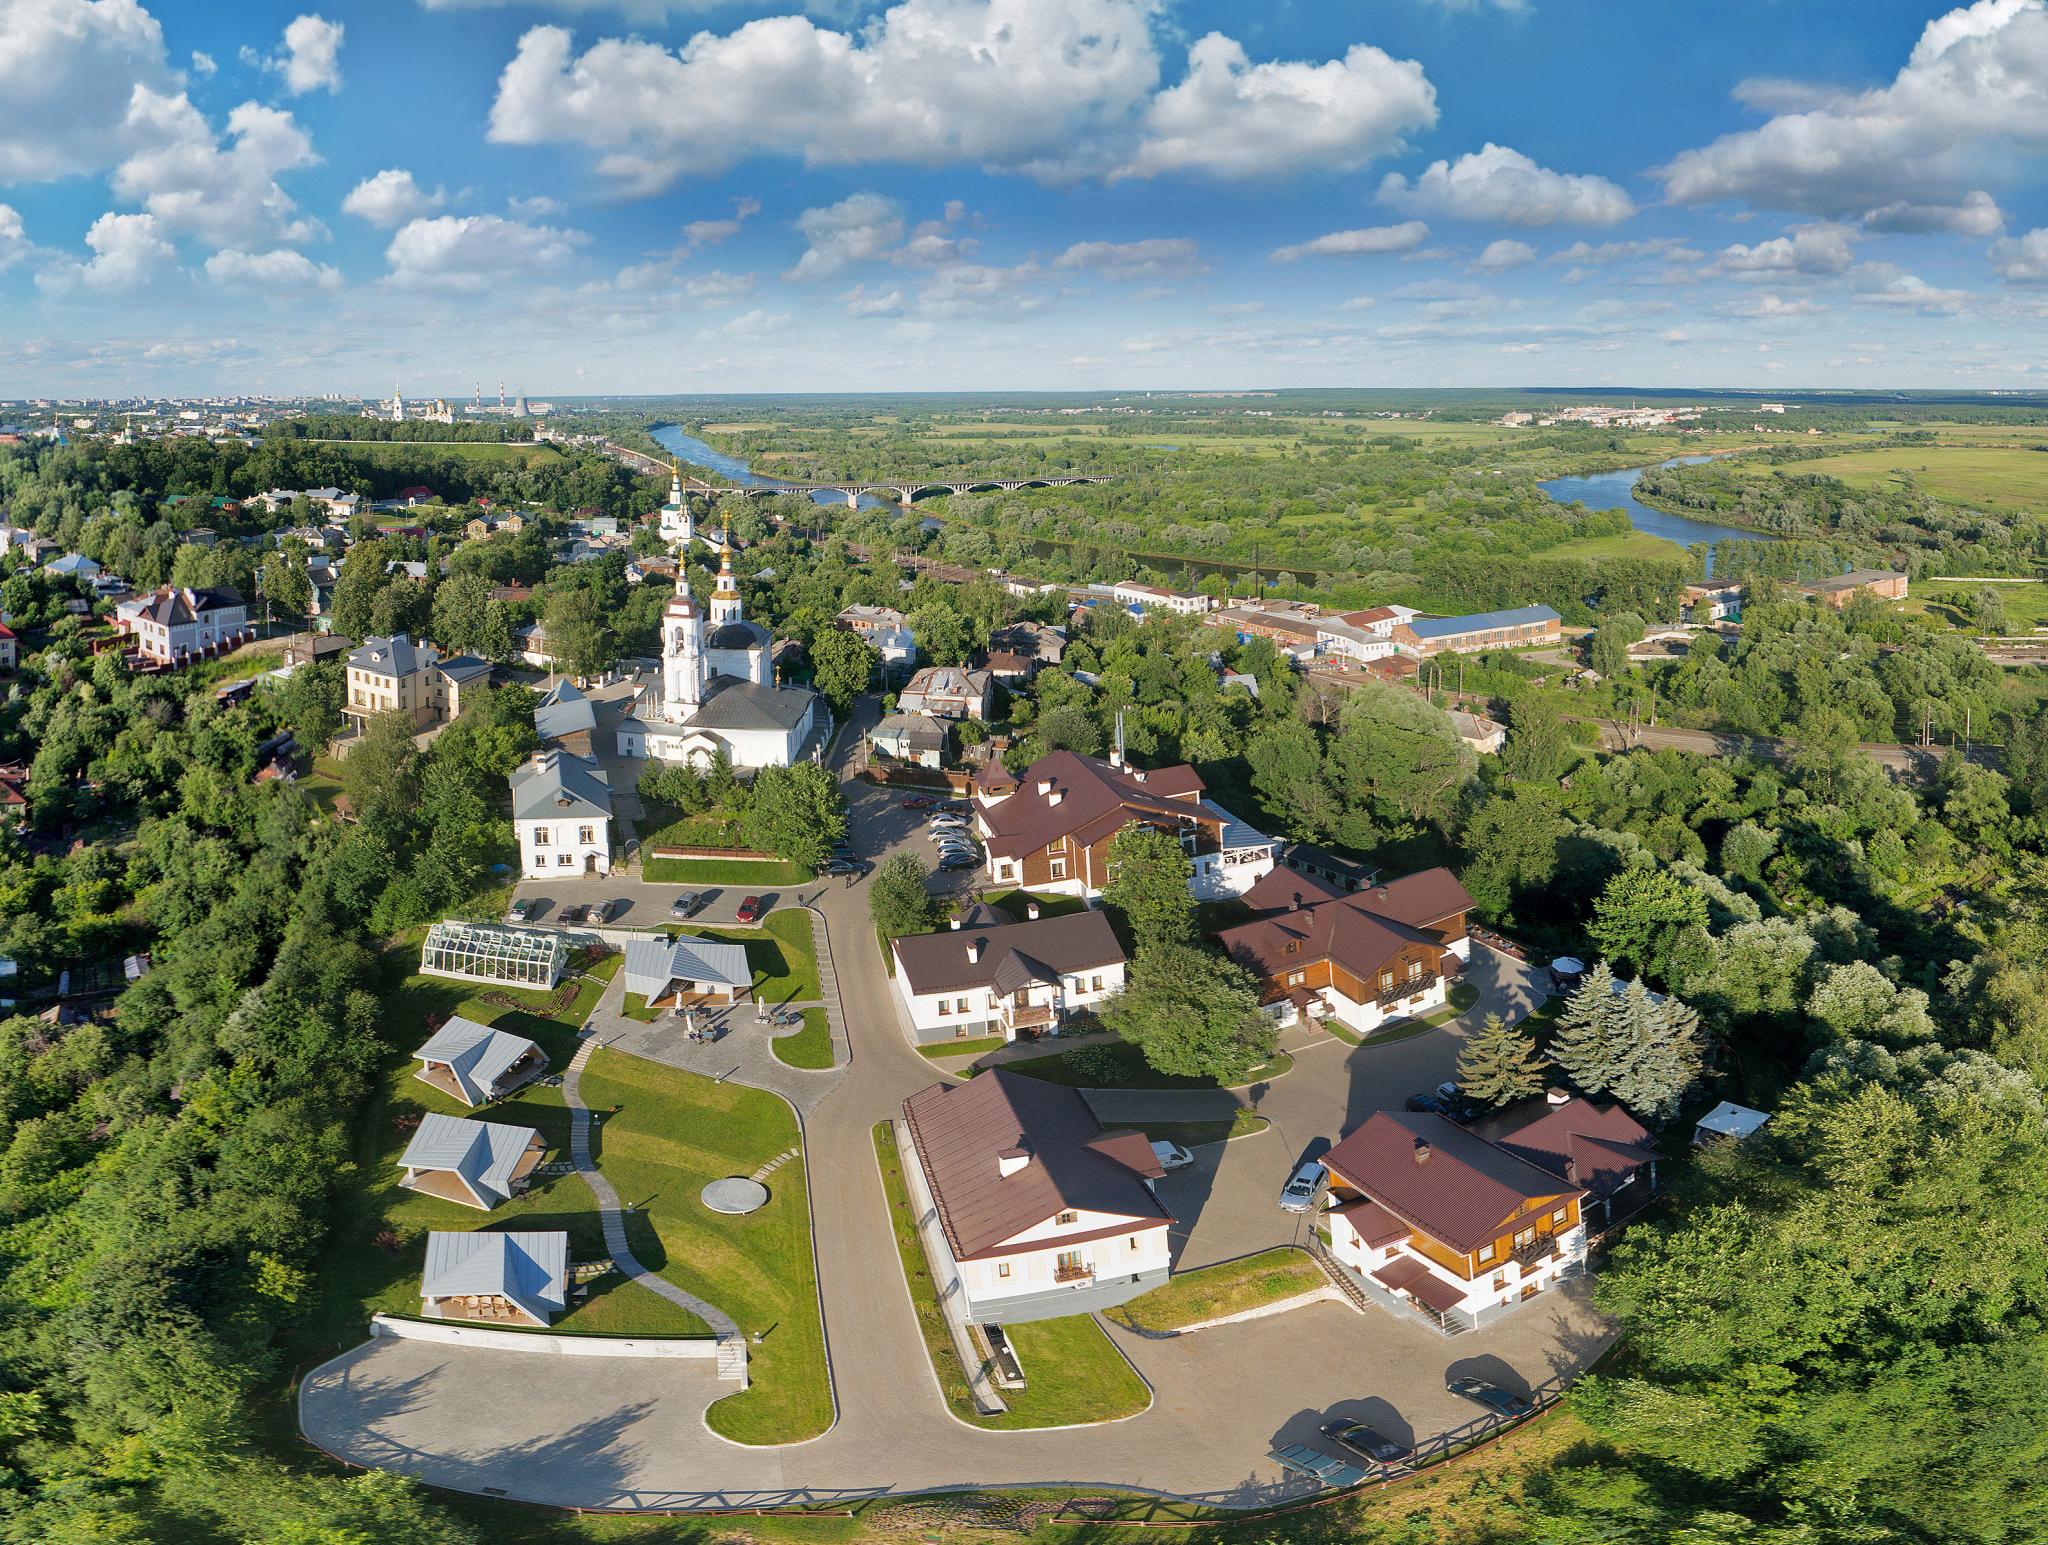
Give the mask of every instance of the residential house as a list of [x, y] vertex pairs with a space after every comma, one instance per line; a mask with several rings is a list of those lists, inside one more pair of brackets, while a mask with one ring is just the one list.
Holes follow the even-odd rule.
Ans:
[[4, 624], [0, 624], [0, 671], [12, 672], [18, 669], [19, 658], [18, 636]]
[[549, 1063], [546, 1054], [531, 1040], [455, 1015], [444, 1024], [413, 1055], [421, 1064], [414, 1076], [464, 1104], [474, 1106], [496, 1100], [544, 1073]]
[[1801, 593], [1834, 609], [1842, 609], [1857, 594], [1867, 594], [1882, 600], [1904, 600], [1908, 595], [1909, 576], [1903, 572], [1871, 569], [1852, 569], [1846, 573], [1798, 586]]
[[1442, 654], [1555, 645], [1561, 641], [1561, 618], [1555, 610], [1542, 604], [1457, 617], [1419, 618], [1395, 625], [1392, 637], [1404, 652], [1425, 658]]
[[933, 666], [921, 669], [913, 675], [898, 697], [898, 711], [948, 719], [985, 719], [990, 715], [993, 699], [993, 680], [988, 670]]
[[1181, 615], [1199, 615], [1214, 609], [1217, 603], [1206, 595], [1178, 592], [1154, 585], [1135, 581], [1125, 581], [1109, 587], [1111, 596], [1124, 605], [1148, 612], [1159, 610]]
[[720, 1005], [738, 1002], [750, 992], [754, 977], [743, 943], [683, 934], [675, 938], [635, 939], [627, 942], [623, 967], [625, 992], [639, 995], [650, 1010], [669, 997], [677, 1008], [698, 1004]]
[[[524, 530], [526, 520], [515, 512], [500, 516], [479, 516], [471, 519], [462, 527], [464, 538], [471, 540], [485, 539], [501, 533], [516, 534]], [[487, 505], [489, 500], [477, 500], [479, 507]]]
[[547, 1146], [535, 1128], [484, 1122], [430, 1112], [423, 1114], [398, 1163], [403, 1171], [402, 1186], [484, 1211], [524, 1191]]
[[838, 625], [858, 634], [875, 649], [884, 667], [915, 664], [917, 656], [914, 634], [905, 615], [895, 608], [859, 605], [843, 608], [836, 619]]
[[1726, 620], [1740, 621], [1743, 588], [1741, 584], [1709, 584], [1688, 584], [1683, 591], [1684, 614], [1687, 620], [1695, 624], [1710, 624]]
[[870, 748], [875, 754], [936, 770], [943, 767], [949, 736], [948, 721], [916, 714], [898, 712], [883, 716], [869, 734]]
[[1121, 1303], [1167, 1280], [1171, 1216], [1151, 1186], [1164, 1173], [1143, 1133], [1105, 1132], [1078, 1090], [994, 1068], [966, 1082], [937, 1083], [903, 1102], [903, 1161], [916, 1212], [937, 1214], [925, 1237], [940, 1298], [958, 1297], [964, 1316], [973, 1323], [1013, 1323], [1093, 1312]]
[[1262, 1006], [1283, 1025], [1331, 1017], [1362, 1036], [1393, 1020], [1425, 1015], [1446, 1002], [1446, 978], [1460, 970], [1470, 948], [1465, 919], [1473, 901], [1448, 869], [1433, 868], [1349, 894], [1334, 893], [1309, 876], [1281, 869], [1244, 896], [1261, 917], [1221, 932], [1216, 939], [1226, 954], [1259, 977]]
[[545, 1327], [567, 1308], [568, 1238], [566, 1231], [528, 1232], [485, 1229], [473, 1232], [429, 1231], [421, 1288], [422, 1314], [425, 1318], [479, 1320]]
[[593, 741], [596, 724], [595, 705], [571, 681], [564, 679], [549, 689], [537, 703], [534, 717], [536, 733], [541, 740], [588, 759], [594, 756]]
[[611, 866], [609, 831], [612, 814], [611, 794], [606, 776], [596, 763], [557, 749], [537, 754], [511, 774], [513, 816], [521, 858], [521, 872], [531, 878], [567, 873], [608, 874]]
[[431, 489], [423, 485], [412, 485], [398, 491], [395, 502], [402, 507], [410, 508], [425, 504], [441, 503], [439, 496]]
[[1288, 842], [1279, 849], [1277, 856], [1281, 865], [1319, 881], [1330, 892], [1340, 894], [1359, 890], [1374, 883], [1379, 875], [1378, 869], [1357, 860], [1344, 857], [1319, 846], [1303, 842]]
[[975, 781], [976, 823], [986, 846], [986, 872], [990, 883], [1094, 898], [1107, 884], [1109, 848], [1117, 833], [1130, 824], [1150, 825], [1177, 836], [1192, 861], [1191, 892], [1199, 899], [1241, 895], [1273, 869], [1275, 843], [1205, 796], [1201, 778], [1187, 765], [1148, 770], [1059, 750], [1041, 759], [1015, 778], [992, 760]]
[[1062, 630], [1032, 621], [1019, 621], [997, 629], [991, 636], [985, 666], [998, 681], [1030, 680], [1040, 669], [1061, 663], [1068, 640]]
[[1502, 748], [1507, 733], [1505, 727], [1486, 715], [1453, 709], [1449, 716], [1460, 739], [1481, 755], [1496, 754]]
[[1057, 1034], [1078, 1012], [1090, 1009], [1122, 989], [1126, 973], [1126, 955], [1105, 915], [1096, 909], [1040, 917], [1036, 903], [1030, 903], [1030, 917], [1020, 922], [987, 904], [975, 903], [945, 931], [899, 938], [891, 946], [896, 969], [892, 983], [919, 1044], [996, 1035], [1006, 1040]]
[[247, 625], [247, 605], [235, 589], [224, 586], [198, 590], [167, 585], [118, 607], [117, 616], [135, 640], [136, 650], [144, 659], [168, 667], [218, 655], [254, 637]]
[[1487, 1140], [1586, 1192], [1580, 1212], [1589, 1229], [1602, 1230], [1640, 1210], [1656, 1192], [1658, 1155], [1653, 1134], [1618, 1104], [1603, 1105], [1553, 1089], [1540, 1101], [1523, 1102], [1493, 1116], [1475, 1128]]
[[49, 561], [45, 567], [48, 573], [89, 582], [102, 573], [102, 566], [83, 554], [71, 552]]
[[1454, 1335], [1488, 1323], [1584, 1268], [1588, 1236], [1579, 1211], [1588, 1191], [1515, 1153], [1485, 1140], [1437, 1113], [1381, 1112], [1370, 1116], [1323, 1157], [1331, 1194], [1329, 1253], [1375, 1301], [1395, 1312], [1409, 1312]]
[[472, 656], [443, 657], [435, 645], [401, 634], [369, 638], [347, 657], [344, 716], [354, 731], [360, 732], [376, 714], [402, 712], [420, 729], [451, 721], [463, 711], [463, 694], [487, 687], [492, 670], [490, 663]]

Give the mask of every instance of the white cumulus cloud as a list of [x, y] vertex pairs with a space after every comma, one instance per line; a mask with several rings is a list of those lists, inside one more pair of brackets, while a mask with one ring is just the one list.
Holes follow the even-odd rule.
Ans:
[[1721, 250], [1708, 271], [1716, 276], [1740, 278], [1782, 278], [1788, 276], [1826, 276], [1844, 273], [1853, 263], [1853, 229], [1839, 224], [1817, 223], [1793, 228], [1782, 236], [1750, 245], [1732, 244]]
[[495, 215], [441, 216], [413, 220], [398, 230], [386, 250], [390, 282], [402, 288], [476, 290], [500, 279], [537, 275], [568, 262], [589, 238], [585, 232], [513, 221]]
[[1471, 272], [1482, 274], [1499, 274], [1524, 266], [1535, 260], [1536, 249], [1527, 243], [1512, 239], [1502, 238], [1489, 243], [1471, 265]]
[[125, 123], [130, 98], [139, 85], [166, 92], [175, 88], [159, 24], [136, 0], [7, 0], [0, 4], [0, 183], [43, 180], [101, 169], [118, 159], [131, 142]]
[[94, 255], [82, 264], [68, 258], [36, 274], [36, 284], [45, 290], [60, 293], [80, 284], [94, 290], [115, 291], [132, 289], [144, 284], [175, 260], [175, 249], [163, 238], [157, 219], [151, 214], [108, 213], [101, 215], [86, 233], [85, 243]]
[[33, 250], [27, 236], [24, 222], [17, 210], [7, 204], [0, 204], [0, 273], [26, 258]]
[[2004, 238], [1992, 244], [1989, 255], [1994, 271], [2008, 282], [2027, 284], [2048, 283], [2048, 227], [2041, 227], [2016, 237]]
[[439, 188], [430, 192], [420, 187], [410, 170], [391, 168], [382, 170], [358, 183], [342, 200], [341, 210], [380, 228], [393, 229], [438, 211], [445, 202], [445, 195]]
[[1183, 276], [1203, 271], [1196, 242], [1188, 238], [1153, 238], [1124, 243], [1093, 241], [1072, 244], [1053, 261], [1053, 269], [1091, 271], [1108, 278], [1128, 280]]
[[316, 263], [300, 252], [286, 247], [254, 254], [236, 249], [225, 249], [209, 257], [204, 266], [209, 279], [224, 286], [245, 286], [280, 290], [337, 289], [343, 283], [341, 274], [333, 267]]
[[1931, 213], [1915, 215], [1921, 229], [1940, 228], [1983, 234], [1986, 195], [1956, 198], [1966, 179], [2010, 154], [2037, 155], [2048, 148], [2048, 7], [2039, 0], [1979, 0], [1928, 21], [1907, 62], [1887, 85], [1863, 91], [1835, 92], [1777, 82], [1759, 83], [1740, 94], [1753, 105], [1783, 109], [1758, 128], [1727, 134], [1703, 147], [1682, 152], [1657, 171], [1670, 201], [1691, 205], [1731, 200], [1834, 219], [1874, 218], [1879, 224], [1894, 207], [1948, 210], [1942, 224], [1930, 226]]
[[1429, 227], [1422, 221], [1408, 221], [1393, 225], [1335, 231], [1304, 242], [1276, 248], [1270, 255], [1273, 261], [1293, 262], [1309, 256], [1356, 256], [1414, 252], [1429, 235]]
[[225, 143], [185, 95], [166, 96], [139, 87], [128, 110], [127, 127], [143, 147], [115, 168], [113, 191], [155, 215], [165, 236], [193, 235], [222, 246], [311, 240], [324, 232], [319, 222], [303, 217], [277, 180], [284, 173], [316, 163], [311, 141], [289, 113], [249, 101], [228, 114]]
[[1602, 226], [1617, 224], [1635, 214], [1635, 206], [1619, 185], [1599, 176], [1555, 172], [1510, 147], [1487, 143], [1480, 151], [1463, 155], [1454, 162], [1439, 159], [1412, 181], [1392, 172], [1381, 181], [1379, 199], [1398, 208], [1450, 218], [1532, 227], [1560, 224]]
[[295, 95], [323, 89], [331, 93], [339, 91], [342, 84], [338, 57], [346, 29], [341, 23], [330, 21], [317, 14], [302, 14], [285, 28], [282, 53], [272, 63], [283, 77], [287, 91]]
[[899, 206], [892, 200], [871, 192], [858, 192], [833, 205], [810, 208], [800, 215], [795, 225], [807, 241], [807, 248], [795, 265], [782, 276], [791, 282], [807, 282], [831, 277], [853, 263], [880, 259], [904, 236], [904, 223]]
[[1231, 177], [1283, 174], [1309, 168], [1349, 170], [1402, 147], [1406, 134], [1433, 125], [1437, 118], [1435, 91], [1418, 62], [1398, 60], [1372, 45], [1355, 44], [1341, 61], [1251, 63], [1240, 43], [1212, 32], [1192, 45], [1186, 78], [1153, 100], [1144, 118], [1144, 141], [1121, 174], [1141, 177], [1186, 170]]

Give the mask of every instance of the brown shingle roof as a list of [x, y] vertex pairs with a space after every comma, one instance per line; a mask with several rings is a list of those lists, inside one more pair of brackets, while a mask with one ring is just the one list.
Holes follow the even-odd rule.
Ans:
[[1280, 864], [1262, 877], [1240, 898], [1255, 913], [1272, 913], [1339, 899], [1340, 894], [1321, 881]]
[[[966, 1083], [938, 1083], [905, 1100], [903, 1110], [949, 1244], [958, 1261], [1004, 1254], [1000, 1247], [1016, 1235], [1070, 1209], [1139, 1220], [1137, 1227], [1161, 1227], [1174, 1221], [1143, 1180], [1128, 1167], [1094, 1147], [1105, 1134], [1078, 1090], [998, 1069], [983, 1072]], [[1030, 1161], [1007, 1176], [1001, 1173], [998, 1156], [1017, 1151], [1027, 1153]]]
[[[1449, 870], [1440, 868], [1419, 872], [1355, 894], [1334, 896], [1305, 876], [1280, 867], [1246, 894], [1254, 906], [1271, 914], [1218, 935], [1225, 952], [1268, 977], [1328, 958], [1356, 976], [1367, 979], [1410, 943], [1438, 947], [1438, 941], [1420, 930], [1469, 909], [1472, 901]], [[1269, 910], [1286, 906], [1298, 895], [1301, 904], [1291, 910]]]
[[1440, 1115], [1378, 1112], [1338, 1143], [1322, 1161], [1341, 1180], [1423, 1232], [1464, 1254], [1495, 1238], [1528, 1200], [1584, 1196], [1584, 1192], [1512, 1153], [1487, 1142]]
[[1599, 1196], [1610, 1195], [1642, 1165], [1656, 1160], [1653, 1135], [1619, 1105], [1598, 1106], [1586, 1099], [1575, 1099], [1548, 1111], [1529, 1124], [1497, 1140], [1498, 1146]]
[[[894, 944], [899, 970], [915, 992], [925, 994], [999, 983], [1013, 964], [1031, 976], [1030, 964], [1040, 964], [1061, 975], [1124, 961], [1125, 955], [1104, 913], [1083, 911], [1017, 923], [990, 909], [978, 908], [963, 919], [962, 928], [900, 938]], [[969, 948], [979, 945], [979, 960], [968, 960]]]
[[[1143, 772], [1116, 768], [1104, 760], [1057, 750], [1033, 763], [1017, 776], [1017, 791], [995, 805], [983, 807], [982, 817], [990, 830], [988, 850], [998, 857], [1020, 857], [1067, 835], [1089, 844], [1135, 820], [1151, 819], [1175, 825], [1188, 818], [1221, 824], [1197, 802], [1204, 785], [1191, 767], [1180, 765]], [[1040, 793], [1041, 783], [1051, 784], [1051, 793]]]

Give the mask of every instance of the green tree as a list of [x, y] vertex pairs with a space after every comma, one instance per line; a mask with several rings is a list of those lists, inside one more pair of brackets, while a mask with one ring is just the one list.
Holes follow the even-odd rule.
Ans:
[[749, 787], [745, 825], [751, 843], [811, 870], [821, 866], [846, 829], [845, 804], [836, 780], [819, 764], [803, 761], [789, 768], [765, 768], [758, 771]]
[[362, 734], [354, 740], [340, 766], [340, 779], [359, 823], [391, 840], [410, 829], [419, 806], [419, 754], [413, 743], [414, 725], [406, 713], [395, 711], [370, 717]]
[[1148, 1063], [1161, 1073], [1233, 1083], [1271, 1058], [1277, 1043], [1277, 1026], [1258, 1006], [1257, 980], [1248, 970], [1192, 944], [1166, 944], [1137, 956], [1130, 968], [1125, 989], [1102, 1007], [1103, 1022], [1142, 1051]]
[[562, 670], [575, 675], [594, 674], [606, 668], [614, 658], [614, 646], [599, 597], [589, 587], [562, 588], [549, 590], [542, 626], [549, 652]]
[[937, 926], [939, 908], [926, 889], [929, 870], [910, 853], [898, 853], [884, 861], [869, 884], [869, 907], [874, 926], [887, 939], [928, 932]]
[[1263, 726], [1254, 732], [1244, 749], [1255, 794], [1283, 834], [1302, 841], [1325, 840], [1334, 828], [1342, 803], [1327, 776], [1316, 731], [1301, 719], [1288, 717]]
[[267, 556], [261, 568], [261, 589], [273, 616], [298, 622], [308, 616], [313, 601], [314, 589], [306, 567], [304, 545], [294, 541]]
[[1552, 783], [1571, 766], [1573, 751], [1567, 727], [1562, 715], [1548, 700], [1531, 693], [1516, 700], [1510, 711], [1509, 733], [1500, 755], [1501, 768], [1512, 778], [1537, 783]]
[[432, 637], [447, 650], [489, 656], [486, 637], [488, 612], [491, 605], [490, 583], [478, 574], [459, 574], [442, 581], [435, 589], [431, 611]]
[[1449, 716], [1413, 693], [1370, 680], [1360, 683], [1340, 712], [1339, 728], [1328, 749], [1327, 763], [1350, 804], [1371, 815], [1419, 820], [1439, 818], [1453, 808], [1460, 790], [1472, 780], [1477, 754], [1460, 740]]
[[1632, 612], [1620, 612], [1602, 621], [1593, 633], [1588, 648], [1588, 664], [1604, 677], [1618, 676], [1629, 667], [1628, 648], [1641, 640], [1644, 634], [1644, 624], [1641, 616]]
[[1540, 1093], [1545, 1083], [1545, 1064], [1531, 1036], [1522, 1026], [1506, 1024], [1498, 1013], [1489, 1013], [1482, 1027], [1460, 1049], [1456, 1063], [1456, 1080], [1461, 1092], [1487, 1105], [1503, 1105]]
[[1612, 877], [1596, 902], [1588, 934], [1610, 960], [1637, 970], [1662, 975], [1681, 930], [1707, 923], [1706, 897], [1666, 869], [1648, 864], [1635, 864]]
[[851, 629], [828, 627], [817, 633], [809, 647], [815, 685], [842, 718], [847, 714], [855, 698], [866, 689], [879, 657], [872, 645]]
[[1108, 854], [1108, 877], [1102, 896], [1107, 907], [1124, 922], [1139, 953], [1165, 945], [1185, 943], [1194, 938], [1194, 905], [1189, 889], [1193, 867], [1179, 840], [1158, 828], [1133, 822], [1113, 837]]

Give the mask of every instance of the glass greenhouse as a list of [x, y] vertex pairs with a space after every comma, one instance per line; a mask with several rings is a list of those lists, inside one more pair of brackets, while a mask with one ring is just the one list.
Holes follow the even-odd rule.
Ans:
[[552, 987], [563, 973], [566, 951], [561, 937], [552, 932], [446, 919], [431, 926], [422, 949], [420, 972], [427, 975], [481, 983], [542, 988]]

